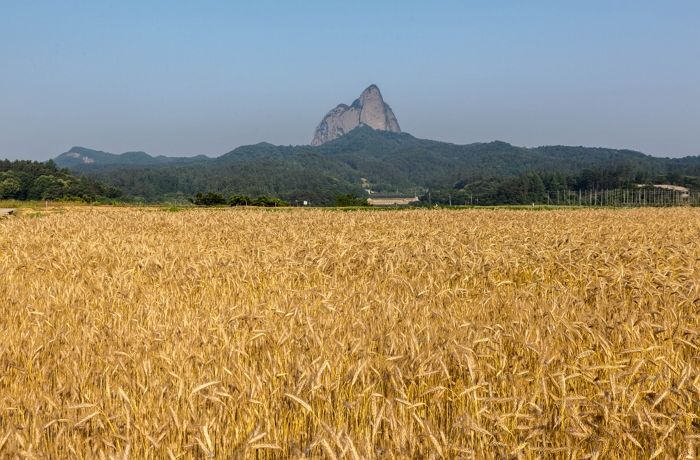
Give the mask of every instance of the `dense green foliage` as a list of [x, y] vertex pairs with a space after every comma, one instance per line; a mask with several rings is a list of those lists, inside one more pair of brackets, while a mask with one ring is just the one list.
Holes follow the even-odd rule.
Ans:
[[[118, 187], [135, 198], [147, 201], [184, 201], [198, 191], [209, 190], [224, 195], [277, 196], [289, 202], [309, 201], [316, 205], [334, 205], [338, 196], [365, 196], [363, 182], [376, 192], [394, 192], [419, 193], [429, 189], [438, 194], [483, 195], [484, 199], [518, 202], [530, 199], [542, 191], [537, 175], [547, 191], [566, 186], [571, 189], [600, 188], [629, 183], [641, 183], [663, 176], [673, 183], [693, 182], [700, 173], [700, 157], [673, 159], [652, 157], [635, 151], [563, 146], [523, 148], [500, 142], [459, 145], [416, 138], [408, 134], [375, 131], [367, 127], [360, 127], [338, 139], [320, 146], [276, 146], [266, 143], [241, 147], [217, 158], [196, 157], [177, 160], [132, 153], [120, 165], [118, 154], [108, 157], [108, 164], [102, 164], [99, 156], [71, 167], [86, 175]], [[77, 159], [61, 155], [57, 160]]]
[[243, 195], [232, 195], [228, 200], [228, 204], [231, 206], [247, 206], [251, 204], [252, 200], [250, 197]]
[[120, 197], [121, 193], [117, 188], [100, 183], [93, 179], [76, 176], [67, 169], [59, 169], [52, 160], [45, 163], [30, 161], [19, 161], [0, 160], [0, 199], [33, 200], [58, 200], [75, 199], [90, 202], [103, 199], [112, 199]]
[[245, 195], [233, 195], [227, 200], [222, 194], [213, 192], [202, 193], [200, 192], [189, 200], [194, 204], [200, 206], [212, 206], [228, 204], [230, 206], [247, 206], [270, 207], [275, 207], [290, 206], [287, 202], [278, 198], [266, 196], [265, 195], [253, 198]]
[[289, 206], [289, 203], [279, 198], [275, 197], [271, 197], [263, 195], [250, 200], [250, 206], [269, 207], [282, 207]]
[[369, 206], [367, 197], [359, 197], [355, 195], [351, 194], [342, 194], [336, 196], [335, 201], [335, 206], [340, 207], [346, 207]]
[[224, 196], [218, 193], [209, 192], [205, 194], [200, 192], [196, 194], [194, 198], [191, 199], [192, 203], [199, 206], [209, 206], [222, 205], [228, 203]]

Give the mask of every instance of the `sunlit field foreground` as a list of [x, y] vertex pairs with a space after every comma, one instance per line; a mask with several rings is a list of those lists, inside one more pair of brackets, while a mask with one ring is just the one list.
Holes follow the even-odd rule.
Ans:
[[0, 221], [0, 457], [99, 458], [654, 458], [696, 458], [700, 439], [700, 211], [692, 209], [517, 211], [438, 211], [360, 212], [222, 209], [166, 212], [156, 209], [80, 207], [32, 218], [26, 213]]

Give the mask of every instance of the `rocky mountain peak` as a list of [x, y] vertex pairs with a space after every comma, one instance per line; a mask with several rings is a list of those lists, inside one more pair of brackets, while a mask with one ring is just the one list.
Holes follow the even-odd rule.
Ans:
[[311, 145], [317, 146], [346, 134], [360, 125], [366, 125], [377, 130], [396, 132], [401, 132], [398, 122], [389, 105], [385, 103], [378, 87], [372, 84], [363, 91], [360, 96], [350, 106], [340, 104], [326, 114], [316, 129]]
[[383, 100], [381, 93], [379, 89], [376, 85], [372, 84], [363, 91], [360, 96], [355, 102], [362, 104], [373, 101], [378, 100], [384, 101]]

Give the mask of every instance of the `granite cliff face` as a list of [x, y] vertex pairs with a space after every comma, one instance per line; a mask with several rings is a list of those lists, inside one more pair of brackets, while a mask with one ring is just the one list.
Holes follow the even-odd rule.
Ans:
[[371, 85], [349, 106], [342, 103], [327, 113], [316, 129], [311, 145], [317, 146], [340, 137], [361, 125], [366, 125], [376, 130], [396, 132], [401, 132], [398, 122], [389, 105], [384, 102], [379, 88], [375, 85]]

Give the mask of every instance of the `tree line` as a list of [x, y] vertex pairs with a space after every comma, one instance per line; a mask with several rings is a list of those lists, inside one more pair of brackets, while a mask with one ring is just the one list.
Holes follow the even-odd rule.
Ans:
[[[265, 195], [255, 197], [239, 194], [234, 194], [227, 198], [222, 194], [214, 192], [203, 193], [199, 192], [189, 200], [193, 204], [199, 206], [221, 206], [225, 205], [232, 206], [282, 207], [290, 206], [289, 202], [277, 197], [272, 197]], [[335, 206], [342, 207], [349, 207], [368, 206], [368, 202], [367, 198], [357, 196], [353, 194], [337, 194], [335, 197]], [[299, 204], [298, 200], [295, 204]]]
[[234, 194], [228, 198], [219, 193], [213, 192], [202, 193], [200, 192], [190, 199], [190, 202], [198, 206], [219, 206], [223, 205], [234, 206], [246, 206], [269, 207], [282, 207], [289, 206], [288, 202], [276, 197], [264, 196], [252, 197], [245, 195]]
[[122, 197], [122, 192], [115, 187], [106, 185], [93, 179], [77, 176], [66, 169], [59, 169], [51, 159], [47, 162], [41, 162], [25, 160], [0, 160], [0, 199], [33, 200], [78, 200], [88, 202], [117, 199]]
[[452, 188], [426, 191], [420, 198], [423, 204], [494, 205], [518, 205], [536, 203], [546, 203], [554, 196], [561, 196], [572, 191], [583, 192], [610, 190], [637, 190], [645, 185], [658, 184], [678, 185], [694, 190], [700, 190], [700, 177], [682, 175], [678, 173], [654, 174], [632, 170], [622, 167], [616, 168], [598, 168], [586, 169], [576, 174], [569, 174], [554, 172], [529, 172], [511, 177], [474, 177], [458, 181]]

